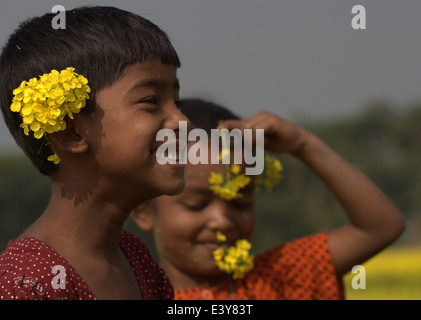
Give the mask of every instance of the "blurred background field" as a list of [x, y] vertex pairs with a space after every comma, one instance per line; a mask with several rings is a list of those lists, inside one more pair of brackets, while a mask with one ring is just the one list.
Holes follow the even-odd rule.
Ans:
[[407, 247], [405, 246], [399, 247], [394, 246], [385, 250], [362, 265], [365, 267], [365, 279], [366, 277], [365, 289], [354, 289], [352, 286], [352, 280], [358, 273], [348, 273], [344, 278], [344, 285], [346, 298], [350, 300], [421, 300], [421, 248], [417, 247]]
[[[295, 122], [318, 135], [369, 177], [383, 190], [403, 213], [406, 223], [406, 229], [398, 241], [362, 265], [366, 268], [366, 290], [356, 290], [351, 287], [352, 278], [356, 274], [349, 273], [344, 278], [347, 299], [421, 299], [421, 128], [421, 103], [400, 111], [386, 103], [378, 102], [366, 106], [357, 116], [314, 121], [303, 119]], [[289, 156], [280, 156], [285, 169], [283, 181], [269, 194], [257, 193], [257, 228], [252, 239], [253, 251], [260, 252], [274, 245], [299, 237], [334, 228], [347, 221], [343, 211], [329, 191], [302, 163]], [[6, 248], [7, 241], [15, 238], [41, 214], [48, 202], [50, 191], [49, 180], [38, 173], [29, 161], [19, 152], [0, 152], [0, 252]], [[150, 234], [140, 232], [129, 218], [126, 227], [146, 240], [155, 255], [153, 242]]]

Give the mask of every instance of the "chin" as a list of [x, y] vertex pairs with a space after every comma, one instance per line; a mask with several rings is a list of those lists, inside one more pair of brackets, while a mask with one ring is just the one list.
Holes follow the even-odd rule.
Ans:
[[185, 186], [185, 184], [184, 179], [182, 182], [173, 188], [166, 190], [168, 191], [164, 193], [165, 195], [172, 196], [176, 195], [180, 193], [184, 190]]
[[160, 183], [160, 186], [156, 185], [156, 187], [155, 191], [158, 193], [157, 196], [164, 195], [172, 196], [177, 195], [183, 191], [185, 187], [185, 183], [184, 176], [182, 177], [168, 179], [162, 178], [162, 183]]

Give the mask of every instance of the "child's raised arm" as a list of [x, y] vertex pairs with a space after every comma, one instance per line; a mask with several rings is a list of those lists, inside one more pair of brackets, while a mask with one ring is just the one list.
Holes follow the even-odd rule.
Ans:
[[349, 222], [342, 226], [329, 232], [329, 244], [332, 256], [338, 276], [342, 275], [351, 270], [354, 265], [360, 264], [380, 251], [397, 239], [404, 229], [404, 221], [400, 212], [395, 206], [374, 183], [322, 141], [315, 135], [269, 112], [261, 111], [250, 117], [240, 120], [232, 120], [224, 122], [219, 128], [226, 128], [230, 130], [235, 128], [246, 129], [264, 129], [265, 137], [265, 149], [277, 153], [287, 153], [299, 159], [311, 169], [327, 186], [332, 192], [340, 203], [347, 215]]

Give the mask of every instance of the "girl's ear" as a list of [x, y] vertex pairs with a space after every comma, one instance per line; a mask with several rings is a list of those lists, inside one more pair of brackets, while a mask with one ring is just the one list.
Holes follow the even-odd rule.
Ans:
[[151, 200], [144, 202], [137, 206], [130, 214], [133, 220], [140, 229], [147, 232], [152, 231], [153, 227], [153, 206], [152, 201], [154, 200]]
[[88, 144], [86, 140], [79, 133], [75, 125], [75, 121], [71, 119], [66, 119], [66, 128], [64, 131], [60, 131], [52, 134], [50, 134], [50, 138], [54, 146], [57, 150], [65, 150], [71, 153], [85, 153], [88, 149]]

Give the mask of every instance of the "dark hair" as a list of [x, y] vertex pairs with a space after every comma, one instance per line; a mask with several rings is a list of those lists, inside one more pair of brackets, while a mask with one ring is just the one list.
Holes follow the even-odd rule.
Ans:
[[211, 129], [215, 129], [219, 124], [220, 120], [229, 120], [238, 119], [240, 118], [231, 111], [224, 107], [211, 102], [200, 99], [183, 99], [180, 104], [180, 110], [189, 120], [193, 128], [197, 128], [205, 130], [209, 134], [211, 133]]
[[5, 121], [17, 143], [41, 173], [47, 175], [56, 167], [47, 158], [51, 151], [46, 148], [39, 149], [44, 141], [33, 138], [31, 134], [27, 137], [20, 126], [22, 120], [19, 113], [9, 111], [13, 96], [12, 92], [22, 81], [37, 77], [54, 69], [59, 71], [68, 67], [74, 67], [76, 72], [87, 78], [92, 91], [83, 112], [95, 111], [95, 94], [100, 90], [116, 81], [128, 66], [138, 62], [142, 62], [160, 58], [163, 63], [180, 67], [180, 62], [176, 52], [164, 31], [150, 21], [130, 12], [112, 7], [82, 7], [66, 11], [66, 29], [54, 29], [51, 23], [56, 14], [48, 13], [42, 16], [31, 18], [23, 22], [19, 26], [9, 38], [3, 49], [0, 59], [0, 104]]

